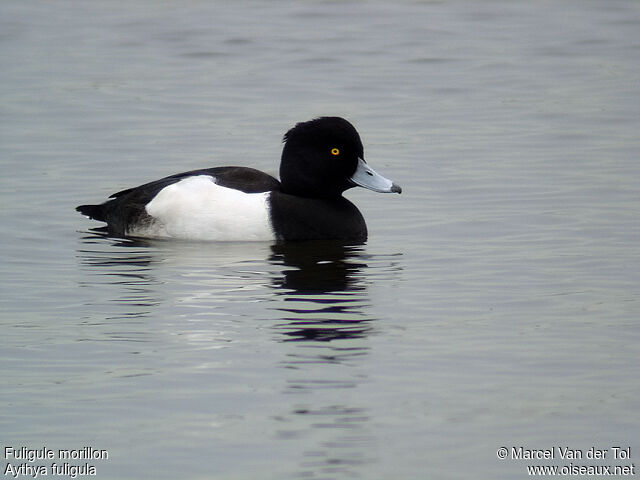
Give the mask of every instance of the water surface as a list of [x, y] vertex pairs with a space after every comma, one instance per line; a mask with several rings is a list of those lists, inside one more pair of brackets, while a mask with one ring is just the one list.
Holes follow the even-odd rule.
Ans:
[[[639, 421], [640, 181], [640, 7], [635, 1], [253, 2], [9, 2], [0, 5], [1, 177], [0, 285], [2, 289], [0, 423], [3, 446], [108, 449], [110, 459], [95, 462], [99, 478], [272, 479], [431, 478], [526, 478], [525, 462], [496, 458], [499, 446], [603, 448], [632, 446], [632, 462], [640, 450]], [[295, 123], [320, 115], [344, 115], [360, 129], [369, 164], [404, 187], [402, 196], [387, 196], [355, 189], [347, 193], [367, 218], [371, 238], [365, 245], [169, 242], [114, 239], [90, 231], [95, 224], [74, 213], [74, 205], [100, 201], [116, 191], [184, 170], [237, 163], [276, 173], [283, 133]]]

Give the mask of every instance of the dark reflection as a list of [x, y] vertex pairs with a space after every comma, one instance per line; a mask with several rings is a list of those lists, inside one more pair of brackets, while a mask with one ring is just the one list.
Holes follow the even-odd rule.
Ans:
[[281, 320], [273, 327], [281, 336], [280, 341], [291, 343], [282, 365], [288, 372], [283, 393], [298, 399], [288, 413], [279, 418], [284, 424], [277, 432], [278, 438], [288, 440], [314, 431], [318, 441], [303, 451], [296, 474], [301, 478], [332, 478], [336, 475], [345, 476], [358, 476], [359, 466], [372, 461], [367, 452], [376, 442], [369, 432], [370, 412], [358, 402], [349, 404], [337, 403], [325, 404], [322, 400], [329, 391], [334, 401], [342, 397], [341, 391], [357, 389], [369, 377], [360, 368], [370, 349], [368, 338], [374, 329], [367, 289], [368, 259], [363, 245], [347, 245], [337, 242], [306, 242], [272, 246], [271, 262], [280, 267], [281, 275], [273, 279]]
[[367, 265], [357, 260], [365, 248], [361, 245], [346, 245], [340, 242], [321, 241], [317, 242], [301, 242], [277, 244], [272, 247], [273, 253], [270, 259], [271, 262], [284, 265], [283, 278], [274, 282], [277, 287], [289, 289], [299, 295], [332, 292], [360, 290], [364, 289], [358, 277], [358, 272]]
[[[346, 245], [341, 242], [304, 242], [273, 245], [270, 262], [283, 266], [282, 276], [273, 280], [274, 287], [287, 305], [278, 307], [279, 311], [283, 312], [283, 322], [275, 326], [284, 337], [284, 341], [305, 341], [328, 342], [341, 339], [363, 338], [371, 329], [371, 319], [364, 314], [363, 307], [367, 305], [366, 286], [362, 277], [362, 270], [368, 266], [362, 261], [363, 245]], [[328, 360], [326, 355], [323, 360]]]

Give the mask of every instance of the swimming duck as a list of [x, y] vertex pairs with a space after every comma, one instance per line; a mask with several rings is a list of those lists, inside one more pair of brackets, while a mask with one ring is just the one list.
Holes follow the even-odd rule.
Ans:
[[367, 239], [367, 228], [363, 216], [353, 203], [342, 196], [344, 191], [357, 185], [377, 192], [402, 193], [399, 186], [377, 173], [365, 162], [362, 142], [358, 133], [352, 124], [340, 117], [321, 117], [306, 122], [298, 123], [285, 134], [280, 167], [280, 181], [261, 171], [249, 167], [231, 166], [217, 167], [180, 173], [112, 194], [107, 202], [97, 205], [81, 205], [75, 209], [90, 218], [107, 223], [107, 232], [117, 236], [222, 241], [277, 241], [331, 239], [363, 242]]

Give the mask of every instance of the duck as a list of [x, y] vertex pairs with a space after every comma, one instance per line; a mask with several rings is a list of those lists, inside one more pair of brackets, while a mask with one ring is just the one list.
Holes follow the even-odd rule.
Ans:
[[380, 193], [402, 193], [401, 187], [378, 173], [365, 161], [363, 144], [355, 127], [342, 117], [321, 117], [295, 124], [284, 136], [279, 172], [280, 180], [257, 169], [240, 166], [225, 166], [194, 170], [173, 175], [112, 194], [105, 203], [79, 206], [75, 209], [88, 218], [106, 223], [104, 229], [110, 235], [120, 237], [178, 239], [201, 241], [268, 241], [335, 240], [361, 242], [367, 241], [368, 231], [362, 214], [354, 204], [342, 195], [351, 187], [361, 187]]

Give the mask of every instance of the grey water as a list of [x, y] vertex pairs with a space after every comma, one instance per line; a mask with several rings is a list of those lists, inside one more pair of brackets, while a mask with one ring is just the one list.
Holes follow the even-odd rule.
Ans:
[[[640, 4], [634, 0], [338, 1], [32, 1], [4, 0], [0, 5], [0, 233], [1, 237], [0, 414], [1, 467], [22, 463], [6, 456], [4, 448], [107, 449], [108, 459], [89, 461], [102, 479], [401, 479], [526, 478], [528, 461], [497, 458], [499, 447], [608, 449], [607, 461], [574, 464], [632, 464], [640, 454], [640, 222]], [[344, 115], [360, 130], [369, 164], [404, 188], [402, 195], [383, 195], [357, 188], [346, 193], [366, 217], [371, 236], [365, 245], [170, 242], [110, 238], [90, 230], [99, 225], [75, 213], [75, 205], [102, 201], [113, 192], [181, 171], [220, 165], [247, 165], [277, 174], [282, 134], [295, 123], [322, 115]], [[631, 459], [613, 460], [611, 447], [631, 447]]]

